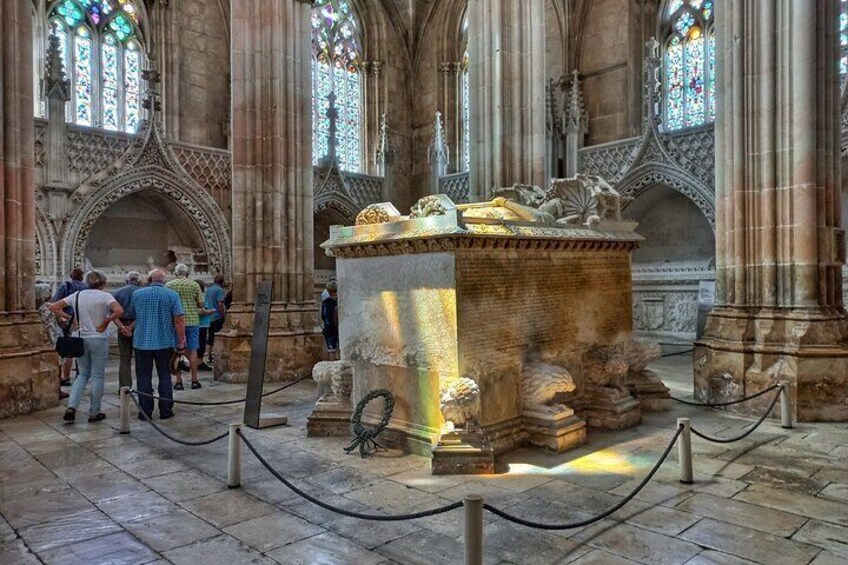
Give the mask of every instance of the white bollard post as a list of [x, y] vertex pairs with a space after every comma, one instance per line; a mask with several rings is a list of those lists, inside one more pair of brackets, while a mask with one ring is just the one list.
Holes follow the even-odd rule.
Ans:
[[780, 395], [781, 417], [781, 424], [782, 428], [790, 429], [793, 428], [793, 416], [790, 393], [790, 386], [792, 384], [788, 381], [784, 381], [780, 383], [781, 385]]
[[691, 445], [691, 427], [689, 418], [678, 418], [678, 427], [682, 425], [683, 429], [678, 439], [678, 456], [680, 468], [680, 483], [693, 484], [693, 467]]
[[227, 487], [231, 489], [240, 488], [241, 470], [241, 441], [236, 432], [241, 429], [241, 423], [229, 424], [228, 449], [228, 476]]
[[120, 411], [119, 426], [119, 434], [130, 434], [130, 406], [129, 387], [124, 386], [120, 388], [120, 402], [119, 407]]
[[468, 494], [464, 500], [465, 517], [464, 534], [465, 565], [482, 565], [483, 561], [483, 499], [480, 495]]

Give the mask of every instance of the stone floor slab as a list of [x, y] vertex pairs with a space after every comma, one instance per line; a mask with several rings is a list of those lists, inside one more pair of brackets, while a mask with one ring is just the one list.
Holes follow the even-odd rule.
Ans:
[[830, 553], [843, 559], [848, 563], [848, 528], [815, 520], [811, 520], [792, 537], [792, 539], [814, 545], [824, 549]]
[[41, 565], [42, 562], [27, 547], [22, 540], [13, 540], [6, 543], [0, 543], [0, 565]]
[[273, 565], [274, 561], [263, 556], [251, 548], [228, 535], [222, 535], [198, 542], [172, 550], [163, 553], [164, 557], [175, 565], [259, 565]]
[[686, 563], [686, 565], [758, 565], [751, 561], [720, 552], [711, 550], [707, 550], [698, 555]]
[[350, 564], [363, 565], [376, 565], [386, 561], [381, 555], [369, 551], [332, 533], [326, 533], [310, 537], [267, 553], [270, 557], [282, 565], [346, 565]]
[[[464, 547], [459, 540], [427, 530], [423, 530], [391, 542], [377, 549], [378, 553], [393, 560], [406, 565], [455, 565], [464, 561]], [[486, 548], [484, 542], [484, 564], [489, 565], [494, 565], [501, 562], [501, 558]]]
[[574, 561], [569, 562], [575, 565], [633, 565], [637, 563], [636, 561], [629, 560], [601, 550], [593, 550]]
[[99, 511], [93, 511], [61, 518], [40, 524], [22, 528], [19, 532], [21, 537], [33, 551], [39, 553], [105, 535], [122, 532], [122, 528], [103, 513]]
[[239, 490], [229, 490], [192, 499], [179, 503], [187, 510], [217, 527], [222, 528], [273, 513], [275, 507]]
[[105, 501], [99, 504], [99, 508], [116, 521], [123, 524], [153, 516], [162, 515], [177, 509], [177, 505], [155, 492], [149, 491]]
[[602, 525], [588, 528], [579, 534], [580, 541], [594, 548], [601, 549], [619, 556], [650, 565], [675, 565], [684, 563], [702, 551], [693, 543], [655, 533], [625, 524]]
[[149, 478], [142, 481], [152, 489], [172, 501], [180, 502], [227, 490], [225, 484], [195, 470], [177, 472]]
[[[274, 513], [245, 521], [229, 527], [225, 528], [225, 532], [260, 552], [265, 553], [275, 549], [325, 532], [327, 530], [287, 513], [278, 511]], [[358, 522], [361, 528], [363, 522]]]
[[808, 495], [777, 489], [752, 487], [736, 495], [735, 499], [799, 515], [814, 518], [848, 527], [848, 504], [828, 500]]
[[124, 524], [125, 528], [151, 548], [160, 553], [219, 535], [220, 531], [206, 522], [181, 509], [177, 509], [167, 513], [146, 517]]
[[40, 554], [39, 557], [48, 565], [78, 565], [82, 563], [107, 563], [111, 565], [137, 565], [151, 562], [157, 559], [158, 555], [127, 532], [120, 533], [103, 536], [54, 549]]
[[0, 502], [0, 512], [13, 528], [17, 529], [95, 510], [94, 506], [75, 490], [67, 489], [50, 493], [46, 495], [12, 499]]
[[803, 517], [731, 499], [727, 499], [700, 493], [680, 503], [676, 508], [690, 513], [741, 526], [747, 527], [782, 537], [788, 537], [795, 533], [807, 520]]
[[816, 547], [806, 544], [763, 533], [759, 531], [709, 519], [705, 519], [680, 535], [681, 538], [708, 548], [724, 552], [759, 563], [767, 564], [778, 563], [789, 565], [809, 563], [820, 550]]
[[848, 484], [832, 483], [823, 489], [818, 495], [819, 497], [834, 501], [841, 503], [848, 504]]

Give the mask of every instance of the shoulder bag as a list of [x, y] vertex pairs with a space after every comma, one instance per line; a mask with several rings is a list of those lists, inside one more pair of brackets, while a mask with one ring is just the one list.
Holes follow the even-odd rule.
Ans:
[[80, 337], [71, 337], [70, 334], [75, 318], [77, 317], [79, 305], [79, 295], [81, 291], [79, 291], [76, 297], [74, 311], [70, 320], [63, 330], [63, 335], [58, 338], [56, 344], [55, 349], [61, 358], [78, 358], [84, 356], [84, 340]]

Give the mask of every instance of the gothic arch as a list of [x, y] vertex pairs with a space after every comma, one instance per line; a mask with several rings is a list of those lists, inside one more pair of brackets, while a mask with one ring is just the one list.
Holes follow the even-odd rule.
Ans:
[[123, 197], [150, 189], [167, 198], [179, 207], [192, 221], [205, 243], [211, 271], [229, 274], [231, 270], [229, 251], [231, 247], [228, 224], [212, 198], [203, 189], [192, 182], [188, 183], [184, 177], [167, 170], [143, 167], [128, 173], [119, 175], [101, 186], [88, 190], [80, 189], [80, 196], [74, 198], [76, 205], [71, 212], [63, 234], [62, 265], [67, 270], [83, 262], [84, 254], [93, 226], [106, 210]]
[[349, 224], [353, 224], [360, 208], [351, 200], [344, 195], [334, 192], [325, 192], [315, 196], [313, 207], [313, 214], [317, 215], [325, 211], [331, 210], [341, 215]]
[[691, 177], [679, 168], [659, 163], [649, 163], [632, 168], [616, 185], [616, 189], [621, 195], [631, 199], [631, 202], [655, 185], [662, 184], [671, 188], [684, 196], [694, 203], [703, 214], [711, 226], [715, 231], [715, 208], [714, 195], [710, 189]]

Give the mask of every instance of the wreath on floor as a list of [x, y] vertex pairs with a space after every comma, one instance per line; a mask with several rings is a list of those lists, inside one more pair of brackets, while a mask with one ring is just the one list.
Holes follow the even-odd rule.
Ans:
[[[348, 454], [358, 447], [360, 456], [364, 458], [377, 451], [386, 451], [386, 448], [379, 444], [375, 439], [387, 426], [391, 418], [395, 402], [393, 394], [388, 389], [378, 389], [370, 392], [357, 404], [351, 420], [351, 428], [354, 438], [351, 444], [343, 450]], [[362, 416], [366, 405], [379, 397], [384, 398], [384, 406], [382, 420], [374, 427], [369, 429], [362, 425]]]

